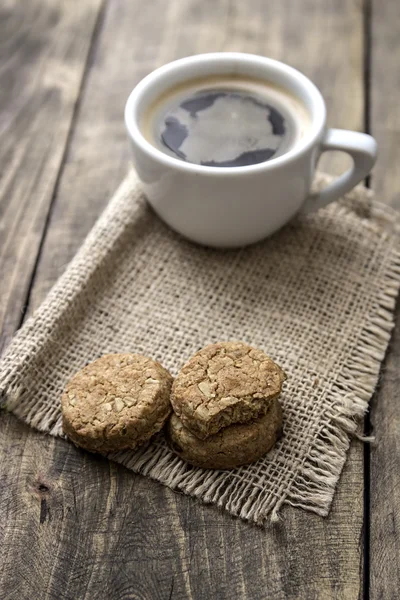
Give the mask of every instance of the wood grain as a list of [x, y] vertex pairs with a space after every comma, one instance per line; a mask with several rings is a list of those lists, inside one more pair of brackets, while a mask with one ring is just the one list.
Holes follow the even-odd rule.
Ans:
[[399, 105], [400, 71], [398, 67], [399, 60], [400, 6], [398, 2], [391, 0], [371, 0], [371, 28], [370, 36], [371, 54], [370, 89], [370, 120], [371, 132], [377, 140], [379, 151], [378, 161], [374, 169], [372, 179], [372, 186], [380, 201], [400, 208], [400, 196], [399, 192], [400, 172], [399, 152], [400, 144], [400, 114]]
[[1, 58], [0, 85], [1, 136], [0, 155], [1, 172], [0, 181], [1, 239], [0, 258], [2, 293], [0, 304], [0, 352], [21, 321], [21, 314], [55, 188], [77, 102], [94, 28], [102, 0], [90, 0], [83, 2], [32, 1], [23, 3], [8, 0], [0, 6], [0, 54]]
[[[1, 478], [0, 497], [0, 564], [4, 570], [0, 582], [0, 596], [8, 599], [55, 598], [90, 600], [99, 598], [184, 599], [236, 598], [357, 599], [362, 593], [363, 454], [360, 444], [353, 444], [328, 520], [303, 511], [286, 509], [282, 523], [263, 530], [234, 519], [212, 507], [207, 507], [99, 458], [80, 451], [65, 441], [52, 439], [32, 431], [7, 414], [0, 421]], [[152, 68], [179, 56], [211, 50], [237, 50], [270, 55], [297, 66], [316, 81], [327, 99], [331, 125], [360, 129], [363, 123], [362, 44], [362, 12], [357, 3], [302, 0], [231, 2], [201, 0], [148, 2], [115, 0], [108, 3], [98, 42], [93, 51], [52, 208], [30, 296], [29, 312], [35, 308], [73, 255], [127, 168], [128, 152], [122, 120], [123, 103], [132, 86]], [[21, 295], [11, 289], [16, 301], [13, 310], [21, 310]], [[332, 171], [342, 168], [341, 161], [330, 161]], [[20, 186], [28, 185], [26, 176], [17, 181]]]
[[[399, 596], [400, 581], [400, 417], [398, 397], [400, 382], [400, 310], [398, 305], [396, 320], [396, 326], [383, 369], [380, 386], [372, 404], [371, 416], [376, 442], [371, 449], [370, 494], [370, 598], [395, 598]], [[371, 101], [370, 120], [372, 133], [377, 138], [379, 149], [379, 158], [371, 179], [371, 184], [379, 199], [400, 209], [400, 172], [399, 163], [400, 129], [399, 94], [400, 86], [400, 74], [398, 66], [400, 29], [400, 3], [387, 0], [380, 2], [374, 0], [372, 4], [371, 43], [371, 72], [370, 89]]]
[[10, 415], [2, 419], [0, 451], [7, 468], [2, 471], [0, 494], [1, 520], [1, 558], [0, 597], [9, 600], [63, 599], [82, 600], [136, 598], [152, 600], [173, 598], [178, 600], [221, 598], [293, 599], [358, 598], [360, 583], [359, 562], [354, 560], [355, 548], [360, 548], [360, 531], [356, 531], [353, 524], [362, 496], [360, 451], [353, 445], [344, 473], [344, 485], [339, 486], [331, 516], [326, 520], [302, 511], [288, 510], [282, 523], [264, 530], [232, 518], [228, 515], [127, 471], [123, 467], [77, 449], [69, 443], [34, 432]]

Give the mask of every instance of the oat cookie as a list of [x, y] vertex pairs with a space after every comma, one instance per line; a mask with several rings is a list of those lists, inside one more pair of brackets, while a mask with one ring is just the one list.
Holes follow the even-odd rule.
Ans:
[[195, 466], [204, 468], [223, 469], [230, 469], [254, 462], [260, 458], [269, 451], [281, 435], [282, 427], [282, 411], [278, 399], [271, 399], [267, 413], [255, 420], [248, 423], [231, 425], [204, 440], [199, 439], [186, 428], [178, 417], [173, 413], [168, 423], [167, 434], [171, 448], [183, 459]]
[[169, 396], [172, 382], [172, 377], [166, 369], [152, 359], [136, 354], [108, 354], [89, 364], [76, 374], [67, 385], [61, 400], [64, 432], [78, 445], [91, 451], [106, 452], [132, 448], [146, 441], [162, 428], [171, 411]]
[[182, 369], [175, 380], [172, 389], [171, 401], [174, 411], [181, 420], [184, 426], [202, 440], [216, 433], [223, 428], [236, 423], [244, 423], [263, 415], [268, 409], [272, 400], [280, 394], [285, 375], [281, 368], [277, 365], [262, 351], [240, 342], [222, 342], [207, 346], [195, 354]]

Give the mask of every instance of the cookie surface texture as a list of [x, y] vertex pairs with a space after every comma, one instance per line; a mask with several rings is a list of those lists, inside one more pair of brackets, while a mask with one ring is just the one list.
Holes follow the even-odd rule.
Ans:
[[180, 419], [185, 427], [203, 440], [224, 428], [236, 423], [246, 423], [266, 413], [272, 400], [280, 394], [285, 375], [281, 368], [262, 351], [240, 342], [222, 342], [207, 346], [195, 354], [182, 369], [175, 380], [172, 389], [171, 401], [174, 411]]
[[132, 448], [149, 440], [151, 436], [161, 429], [171, 412], [170, 393], [173, 378], [166, 369], [150, 358], [135, 354], [108, 354], [89, 364], [77, 373], [67, 385], [61, 400], [64, 431], [73, 442], [82, 447], [91, 451], [106, 452]]
[[270, 450], [281, 435], [282, 429], [282, 411], [278, 399], [273, 399], [266, 414], [249, 423], [232, 425], [211, 436], [204, 440], [199, 439], [184, 426], [179, 418], [173, 413], [168, 423], [167, 432], [170, 445], [173, 451], [192, 465], [204, 468], [221, 469], [230, 469], [257, 461]]

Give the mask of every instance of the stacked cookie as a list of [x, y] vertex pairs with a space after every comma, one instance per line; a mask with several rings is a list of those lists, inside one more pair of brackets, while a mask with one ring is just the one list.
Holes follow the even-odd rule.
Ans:
[[254, 462], [270, 450], [282, 433], [282, 411], [278, 399], [285, 376], [281, 368], [260, 350], [239, 342], [211, 344], [195, 354], [182, 369], [173, 383], [171, 401], [174, 412], [168, 423], [168, 435], [172, 449], [184, 459], [195, 466], [218, 469], [228, 469]]
[[237, 341], [210, 345], [196, 353], [181, 370], [174, 382], [169, 372], [153, 359], [136, 354], [113, 354], [105, 355], [82, 369], [69, 382], [62, 397], [63, 430], [74, 443], [90, 451], [106, 453], [136, 447], [146, 442], [167, 423], [167, 435], [171, 448], [183, 459], [196, 466], [219, 469], [229, 469], [253, 462], [269, 451], [279, 437], [282, 429], [282, 412], [278, 399], [285, 376], [281, 368], [260, 350]]

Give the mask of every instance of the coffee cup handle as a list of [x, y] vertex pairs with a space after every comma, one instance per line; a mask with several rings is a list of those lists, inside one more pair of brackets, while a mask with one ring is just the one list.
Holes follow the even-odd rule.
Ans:
[[315, 194], [311, 194], [305, 203], [301, 211], [303, 213], [311, 213], [321, 208], [338, 199], [351, 190], [367, 176], [371, 170], [376, 160], [377, 154], [377, 144], [374, 138], [370, 135], [353, 131], [337, 129], [328, 129], [321, 144], [321, 153], [333, 150], [342, 151], [350, 155], [353, 161], [352, 167], [346, 172], [331, 183], [320, 192]]

